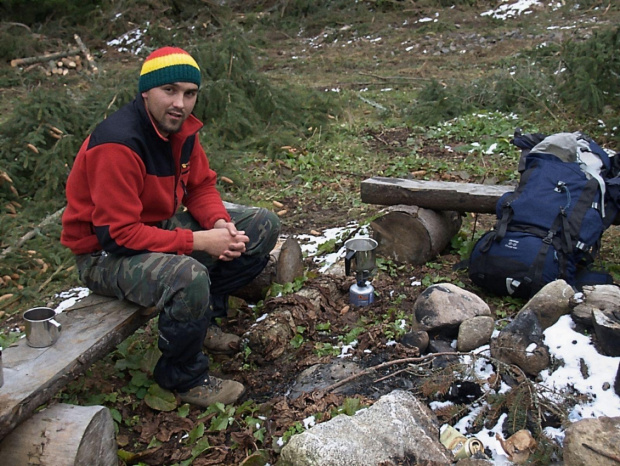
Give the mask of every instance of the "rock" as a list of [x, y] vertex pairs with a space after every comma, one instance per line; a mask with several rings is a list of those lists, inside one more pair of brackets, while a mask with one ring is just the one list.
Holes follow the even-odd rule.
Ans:
[[616, 309], [620, 308], [620, 288], [615, 285], [595, 285], [591, 286], [584, 286], [581, 293], [576, 294], [572, 300], [574, 305], [571, 316], [575, 322], [589, 328], [593, 327], [592, 318], [592, 313], [593, 309], [601, 310]]
[[620, 356], [620, 311], [617, 309], [606, 309], [604, 310], [592, 309], [592, 322], [596, 334], [598, 346], [602, 350], [604, 354], [613, 357]]
[[457, 342], [457, 350], [463, 352], [471, 351], [484, 345], [489, 342], [494, 330], [495, 322], [493, 318], [489, 316], [478, 316], [471, 319], [465, 320], [459, 327]]
[[532, 310], [536, 315], [543, 329], [544, 330], [555, 324], [562, 315], [570, 314], [571, 310], [571, 299], [575, 293], [572, 287], [565, 280], [556, 280], [546, 285], [524, 305], [521, 311], [528, 309]]
[[456, 332], [462, 322], [477, 316], [492, 316], [489, 306], [478, 296], [455, 285], [448, 283], [443, 283], [430, 286], [420, 295], [414, 304], [414, 312], [418, 330], [422, 330], [433, 333], [445, 330]]
[[[444, 354], [433, 358], [431, 366], [434, 370], [439, 370], [459, 363], [459, 357], [455, 354]], [[433, 339], [429, 341], [428, 350], [429, 353], [455, 353], [455, 350], [449, 342], [441, 339]]]
[[[323, 389], [362, 370], [359, 365], [351, 361], [339, 360], [329, 364], [317, 364], [307, 368], [299, 374], [294, 385], [291, 389], [289, 396], [292, 399], [298, 398], [301, 394], [311, 392], [317, 389]], [[335, 389], [333, 393], [339, 393], [345, 390], [346, 385]]]
[[465, 458], [458, 461], [457, 464], [459, 466], [488, 466], [496, 464], [495, 462], [487, 459], [482, 459], [470, 457], [471, 458]]
[[620, 362], [618, 368], [616, 375], [614, 385], [614, 390], [617, 396], [618, 395], [620, 398]]
[[571, 466], [607, 466], [613, 464], [620, 463], [620, 417], [600, 417], [589, 419], [583, 419], [572, 424], [566, 429], [563, 445], [564, 449], [563, 455], [564, 463]]
[[360, 410], [353, 416], [340, 415], [329, 421], [317, 425], [298, 435], [294, 435], [282, 450], [278, 465], [283, 466], [363, 466], [385, 464], [422, 464], [430, 466], [442, 466], [452, 464], [451, 454], [439, 441], [439, 428], [437, 420], [432, 411], [407, 391], [397, 390], [382, 397], [368, 409]]
[[423, 331], [415, 331], [404, 334], [400, 341], [404, 345], [411, 348], [415, 347], [419, 349], [421, 355], [423, 353], [427, 350], [429, 343], [429, 336], [427, 332]]
[[491, 341], [490, 348], [492, 356], [508, 364], [515, 364], [527, 374], [535, 376], [542, 370], [548, 367], [550, 363], [550, 356], [548, 348], [544, 345], [542, 327], [533, 311], [527, 309], [518, 313], [514, 320], [503, 329], [496, 338]]

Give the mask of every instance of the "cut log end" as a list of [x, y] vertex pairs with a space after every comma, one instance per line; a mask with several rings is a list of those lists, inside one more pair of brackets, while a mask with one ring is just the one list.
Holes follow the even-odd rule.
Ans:
[[101, 406], [91, 406], [87, 407], [70, 405], [61, 403], [41, 411], [20, 425], [0, 443], [0, 454], [3, 464], [11, 465], [28, 464], [43, 464], [53, 466], [67, 465], [86, 466], [116, 466], [118, 462], [113, 420], [108, 408]]
[[371, 223], [371, 227], [374, 233], [374, 238], [378, 241], [377, 255], [389, 258], [401, 263], [420, 265], [432, 259], [446, 248], [455, 234], [459, 231], [461, 224], [461, 216], [456, 212], [439, 212], [414, 206], [399, 205], [387, 208], [384, 214]]

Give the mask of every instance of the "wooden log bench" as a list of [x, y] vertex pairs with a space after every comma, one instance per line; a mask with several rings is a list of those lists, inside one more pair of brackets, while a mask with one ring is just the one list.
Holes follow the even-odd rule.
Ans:
[[514, 190], [513, 186], [437, 181], [416, 180], [381, 177], [372, 177], [361, 182], [361, 198], [364, 203], [390, 206], [399, 204], [412, 205], [438, 211], [447, 211], [483, 213], [495, 213], [496, 203], [503, 194]]
[[[497, 202], [502, 195], [515, 190], [515, 186], [501, 185], [493, 185], [440, 181], [413, 180], [407, 179], [380, 177], [372, 177], [361, 182], [361, 198], [364, 203], [390, 206], [399, 204], [410, 205], [440, 211], [448, 211], [495, 214], [495, 209]], [[620, 225], [620, 212], [614, 220], [613, 225]]]
[[[452, 237], [459, 231], [461, 223], [456, 219], [463, 213], [495, 214], [497, 202], [503, 194], [513, 191], [516, 187], [505, 185], [487, 185], [481, 184], [378, 177], [372, 177], [361, 182], [361, 199], [363, 203], [387, 206], [382, 215], [372, 222], [371, 227], [379, 244], [376, 253], [396, 260], [416, 265], [425, 263], [448, 245]], [[620, 213], [612, 223], [620, 225]]]
[[429, 181], [379, 177], [372, 177], [361, 182], [361, 198], [363, 203], [387, 206], [376, 219], [371, 222], [371, 227], [378, 242], [377, 254], [401, 262], [417, 265], [423, 264], [432, 259], [448, 246], [452, 238], [460, 229], [462, 222], [461, 214], [466, 212], [491, 213], [495, 212], [495, 205], [500, 196], [514, 188], [505, 186], [436, 181]]
[[[156, 314], [127, 301], [91, 294], [58, 315], [56, 319], [62, 326], [61, 336], [54, 345], [44, 348], [33, 348], [28, 346], [24, 338], [3, 351], [3, 364], [4, 384], [0, 389], [0, 456], [2, 464], [91, 465], [117, 464], [115, 441], [111, 442], [109, 432], [111, 427], [114, 441], [114, 428], [108, 409], [103, 407], [80, 407], [60, 404], [34, 415], [38, 408], [47, 403], [67, 384], [87, 369], [90, 365], [110, 352], [120, 343]], [[37, 462], [31, 463], [27, 458], [38, 458]]]
[[[2, 355], [4, 384], [0, 389], [0, 465], [38, 464], [49, 466], [110, 466], [118, 464], [113, 421], [108, 409], [102, 406], [88, 407], [75, 406], [60, 403], [38, 412], [39, 408], [49, 402], [58, 392], [95, 362], [114, 350], [116, 346], [156, 315], [156, 310], [113, 298], [91, 294], [59, 314], [55, 319], [63, 326], [57, 343], [45, 348], [31, 348], [24, 338], [4, 350]], [[282, 283], [292, 281], [303, 273], [303, 258], [301, 248], [295, 240], [289, 239], [279, 242], [271, 253], [273, 260], [254, 281], [236, 292], [235, 296], [251, 301], [263, 298], [265, 289], [273, 282]]]

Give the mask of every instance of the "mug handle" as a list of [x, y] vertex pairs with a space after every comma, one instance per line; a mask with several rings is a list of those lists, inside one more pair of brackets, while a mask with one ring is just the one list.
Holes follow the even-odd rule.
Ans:
[[50, 319], [49, 322], [51, 324], [55, 327], [59, 333], [62, 329], [62, 325], [54, 319]]

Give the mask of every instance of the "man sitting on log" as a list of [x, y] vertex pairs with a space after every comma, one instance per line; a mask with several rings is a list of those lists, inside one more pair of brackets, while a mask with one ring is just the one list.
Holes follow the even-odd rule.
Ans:
[[226, 209], [216, 188], [216, 176], [198, 139], [201, 122], [191, 114], [197, 100], [201, 78], [199, 66], [189, 53], [179, 48], [163, 47], [150, 54], [142, 65], [136, 98], [99, 124], [84, 142], [77, 155], [66, 186], [68, 204], [63, 216], [61, 242], [75, 254], [80, 278], [94, 293], [126, 299], [144, 307], [156, 307], [159, 311], [159, 348], [162, 354], [154, 369], [154, 379], [161, 387], [178, 392], [182, 401], [205, 407], [216, 402], [227, 404], [237, 401], [245, 390], [241, 383], [208, 376], [209, 359], [203, 352], [203, 342], [209, 351], [229, 352], [238, 347], [239, 337], [222, 332], [214, 323], [215, 318], [226, 314], [229, 294], [250, 282], [263, 270], [279, 235], [280, 223], [277, 215], [265, 209], [239, 206]]

